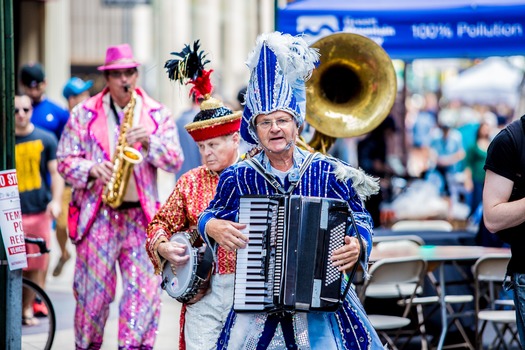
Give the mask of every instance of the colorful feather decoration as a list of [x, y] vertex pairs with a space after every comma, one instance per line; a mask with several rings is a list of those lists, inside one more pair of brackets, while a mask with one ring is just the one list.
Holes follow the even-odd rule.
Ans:
[[209, 97], [213, 89], [213, 85], [211, 84], [210, 75], [213, 70], [205, 70], [204, 68], [210, 61], [206, 59], [206, 54], [203, 50], [199, 51], [200, 46], [199, 39], [193, 43], [193, 49], [190, 45], [186, 44], [181, 52], [171, 52], [171, 55], [178, 57], [178, 58], [167, 60], [164, 67], [170, 80], [177, 81], [181, 84], [192, 84], [193, 86], [190, 91], [190, 96], [194, 96], [196, 99]]

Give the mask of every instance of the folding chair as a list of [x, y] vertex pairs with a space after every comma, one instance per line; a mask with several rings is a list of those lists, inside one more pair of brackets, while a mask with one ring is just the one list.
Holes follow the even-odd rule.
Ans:
[[409, 241], [414, 243], [418, 246], [421, 246], [425, 244], [424, 240], [420, 236], [413, 234], [415, 235], [409, 234], [411, 235], [397, 235], [393, 234], [395, 235], [381, 236], [374, 236], [373, 238], [373, 242], [374, 246], [375, 246], [380, 243], [384, 242], [399, 241]]
[[[477, 260], [472, 269], [474, 277], [475, 291], [476, 329], [476, 342], [477, 348], [482, 349], [483, 345], [483, 335], [487, 324], [491, 323], [496, 335], [489, 348], [500, 348], [509, 349], [508, 345], [515, 343], [519, 345], [516, 328], [516, 317], [515, 310], [507, 310], [501, 309], [501, 305], [508, 305], [513, 303], [501, 301], [497, 298], [498, 293], [502, 288], [501, 286], [505, 278], [507, 266], [510, 259], [509, 255], [500, 255], [492, 254], [481, 257]], [[507, 345], [507, 338], [509, 342]]]
[[382, 259], [374, 263], [369, 270], [370, 278], [365, 281], [363, 286], [359, 292], [359, 297], [364, 306], [366, 298], [373, 298], [405, 300], [402, 314], [397, 316], [378, 314], [369, 314], [368, 316], [373, 326], [381, 337], [387, 342], [392, 349], [398, 349], [396, 343], [401, 336], [408, 335], [405, 345], [417, 334], [421, 334], [421, 338], [422, 350], [427, 348], [426, 338], [419, 327], [415, 326], [412, 330], [405, 328], [413, 322], [409, 316], [411, 310], [413, 297], [415, 297], [423, 282], [427, 267], [427, 263], [422, 258], [389, 258]]
[[[447, 306], [447, 311], [449, 315], [449, 324], [454, 324], [460, 333], [463, 339], [463, 343], [454, 344], [444, 348], [457, 347], [466, 347], [470, 349], [474, 348], [470, 341], [468, 335], [460, 321], [461, 317], [467, 314], [462, 312], [466, 305], [474, 300], [474, 295], [445, 295], [445, 302]], [[418, 289], [416, 295], [411, 301], [412, 307], [416, 307], [416, 312], [421, 335], [426, 339], [425, 317], [423, 310], [423, 306], [433, 307], [426, 317], [430, 317], [434, 312], [439, 310], [440, 305], [439, 298], [439, 289], [438, 284], [432, 272], [428, 272], [427, 276], [431, 285], [433, 285], [437, 294], [429, 296], [422, 296], [422, 288]], [[420, 245], [424, 245], [423, 239], [416, 235], [401, 235], [399, 236], [392, 236], [383, 240], [381, 239], [375, 244], [374, 249], [380, 250], [385, 252], [390, 251], [404, 251], [408, 257], [411, 251], [418, 251]], [[461, 305], [459, 311], [455, 311], [451, 304]], [[406, 304], [407, 300], [399, 300], [398, 304], [402, 306]]]
[[394, 231], [444, 231], [449, 232], [453, 230], [452, 224], [445, 220], [400, 220], [392, 225], [391, 230]]

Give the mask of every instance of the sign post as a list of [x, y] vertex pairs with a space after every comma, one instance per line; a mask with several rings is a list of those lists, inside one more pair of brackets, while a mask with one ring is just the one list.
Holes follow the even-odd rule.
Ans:
[[[13, 0], [0, 0], [0, 67], [3, 67], [0, 71], [0, 171], [15, 168], [14, 135], [14, 93], [15, 89], [14, 48], [13, 9]], [[22, 269], [9, 270], [6, 264], [0, 263], [0, 311], [0, 349], [6, 349], [17, 350], [21, 349], [22, 285]], [[0, 240], [0, 262], [7, 261], [6, 251], [2, 240]]]
[[16, 170], [12, 170], [0, 171], [0, 229], [10, 271], [27, 267], [26, 250], [24, 239], [24, 235], [22, 223], [22, 217], [16, 172]]

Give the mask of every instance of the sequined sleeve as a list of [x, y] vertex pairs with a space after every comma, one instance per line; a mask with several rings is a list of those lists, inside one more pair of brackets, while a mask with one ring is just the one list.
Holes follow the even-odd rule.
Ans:
[[62, 177], [73, 187], [79, 189], [85, 189], [90, 183], [88, 180], [90, 168], [97, 163], [93, 160], [88, 158], [88, 150], [86, 146], [91, 143], [88, 140], [90, 136], [85, 125], [91, 118], [91, 114], [79, 106], [73, 109], [71, 116], [66, 124], [64, 131], [59, 141], [57, 151], [58, 170]]
[[188, 227], [187, 218], [185, 211], [185, 202], [182, 189], [183, 181], [178, 181], [174, 190], [164, 205], [160, 209], [148, 225], [147, 230], [146, 249], [150, 259], [154, 266], [156, 274], [160, 274], [166, 260], [158, 254], [157, 248], [160, 243], [169, 241], [172, 235]]
[[198, 230], [204, 240], [210, 247], [215, 248], [216, 246], [214, 239], [206, 234], [205, 229], [207, 223], [212, 219], [216, 218], [233, 221], [236, 221], [239, 207], [239, 195], [236, 184], [236, 177], [235, 170], [236, 166], [232, 166], [224, 170], [221, 174], [214, 199], [210, 203], [207, 209], [202, 212], [198, 219]]

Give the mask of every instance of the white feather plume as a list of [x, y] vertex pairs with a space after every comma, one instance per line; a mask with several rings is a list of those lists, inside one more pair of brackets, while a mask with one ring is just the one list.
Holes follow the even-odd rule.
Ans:
[[319, 54], [318, 49], [310, 48], [306, 42], [302, 37], [285, 34], [278, 32], [260, 34], [257, 39], [256, 44], [249, 56], [246, 63], [251, 72], [257, 65], [260, 53], [264, 43], [274, 52], [285, 77], [293, 89], [304, 90], [304, 81], [310, 77], [315, 66], [319, 59]]
[[380, 187], [379, 183], [379, 179], [371, 176], [367, 174], [361, 169], [357, 169], [351, 166], [342, 163], [335, 158], [328, 158], [334, 163], [335, 167], [334, 173], [337, 179], [341, 181], [345, 181], [348, 179], [352, 179], [352, 185], [354, 189], [362, 200], [366, 200], [371, 196], [379, 192]]

